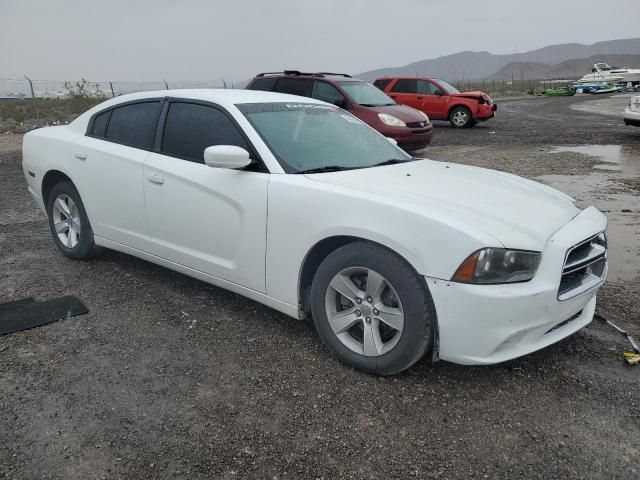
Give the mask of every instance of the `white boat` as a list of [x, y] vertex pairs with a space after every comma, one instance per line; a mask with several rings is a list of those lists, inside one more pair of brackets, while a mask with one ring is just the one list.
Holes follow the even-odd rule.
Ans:
[[640, 69], [630, 69], [625, 67], [611, 66], [605, 63], [595, 63], [592, 69], [592, 73], [585, 75], [574, 83], [583, 83], [604, 82], [611, 83], [634, 82], [640, 82]]

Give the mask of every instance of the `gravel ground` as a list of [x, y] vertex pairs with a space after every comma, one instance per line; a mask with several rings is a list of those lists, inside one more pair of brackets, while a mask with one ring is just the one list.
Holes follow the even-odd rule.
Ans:
[[[524, 358], [492, 367], [468, 367], [422, 361], [404, 374], [384, 379], [359, 373], [332, 360], [311, 327], [234, 294], [125, 255], [108, 251], [92, 262], [70, 262], [55, 250], [45, 219], [28, 196], [20, 169], [15, 137], [0, 142], [0, 193], [0, 302], [31, 296], [43, 299], [66, 294], [79, 295], [92, 312], [32, 330], [0, 337], [0, 478], [134, 478], [325, 478], [637, 478], [640, 474], [640, 367], [626, 367], [621, 360], [625, 340], [596, 322], [566, 340]], [[542, 175], [588, 175], [596, 160], [576, 152], [551, 153], [550, 145], [607, 144], [640, 145], [640, 130], [624, 126], [620, 120], [591, 115], [568, 108], [589, 98], [578, 97], [522, 100], [501, 103], [497, 119], [463, 132], [439, 125], [430, 157], [492, 167], [531, 177]], [[615, 280], [600, 290], [598, 309], [640, 338], [640, 282]]]

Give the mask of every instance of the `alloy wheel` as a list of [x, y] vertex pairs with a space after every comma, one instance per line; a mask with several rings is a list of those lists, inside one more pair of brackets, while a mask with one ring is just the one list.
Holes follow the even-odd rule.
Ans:
[[76, 205], [72, 198], [65, 194], [60, 194], [55, 200], [53, 206], [53, 224], [59, 240], [67, 248], [72, 249], [76, 247], [80, 241], [81, 223], [80, 214]]
[[461, 127], [465, 125], [467, 123], [468, 119], [468, 115], [466, 112], [462, 111], [458, 111], [453, 114], [453, 122], [456, 126]]
[[390, 282], [380, 274], [372, 269], [361, 267], [350, 267], [341, 271], [332, 278], [325, 295], [325, 309], [329, 325], [336, 337], [349, 349], [364, 356], [380, 356], [392, 350], [400, 339], [404, 326], [404, 313], [400, 299]]

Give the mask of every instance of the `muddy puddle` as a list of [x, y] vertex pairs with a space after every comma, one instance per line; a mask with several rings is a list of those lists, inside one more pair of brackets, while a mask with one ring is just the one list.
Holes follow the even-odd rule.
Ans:
[[574, 197], [578, 206], [582, 208], [593, 205], [603, 211], [608, 218], [609, 266], [608, 280], [615, 281], [636, 282], [640, 281], [640, 192], [632, 189], [617, 181], [640, 177], [640, 149], [617, 145], [588, 145], [575, 147], [557, 147], [551, 153], [572, 152], [597, 157], [601, 163], [596, 164], [592, 173], [588, 175], [544, 175], [536, 179]]

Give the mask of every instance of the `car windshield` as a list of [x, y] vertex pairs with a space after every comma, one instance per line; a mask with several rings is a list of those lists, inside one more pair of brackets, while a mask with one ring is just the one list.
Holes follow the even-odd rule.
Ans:
[[287, 173], [309, 173], [321, 171], [333, 171], [372, 167], [378, 165], [410, 161], [411, 157], [363, 122], [340, 108], [328, 105], [305, 103], [257, 103], [236, 105], [265, 141]]
[[364, 106], [376, 106], [395, 105], [394, 101], [379, 89], [372, 84], [360, 81], [339, 81], [338, 84], [357, 104]]
[[460, 93], [460, 91], [452, 85], [445, 81], [438, 79], [437, 82], [443, 87], [451, 94], [455, 94]]

